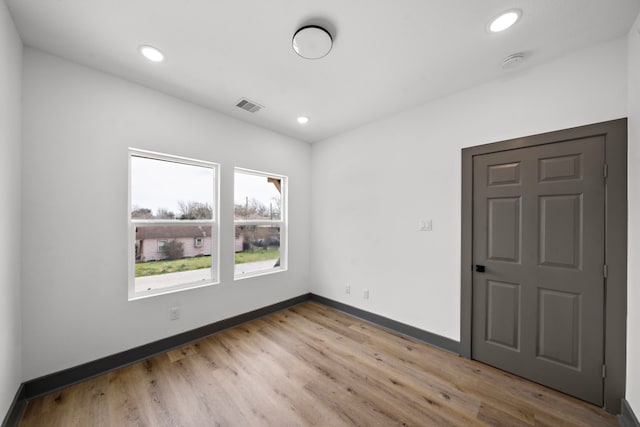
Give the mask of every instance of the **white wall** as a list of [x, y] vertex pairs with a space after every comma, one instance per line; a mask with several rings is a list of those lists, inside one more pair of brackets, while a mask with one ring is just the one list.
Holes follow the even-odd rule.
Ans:
[[628, 84], [629, 88], [628, 111], [628, 142], [629, 146], [628, 155], [628, 177], [629, 229], [628, 237], [629, 243], [628, 261], [627, 340], [627, 365], [626, 398], [636, 414], [640, 417], [640, 367], [637, 363], [640, 359], [640, 266], [637, 261], [640, 257], [640, 14], [629, 33], [628, 42]]
[[[627, 92], [626, 37], [568, 55], [570, 56], [531, 69], [513, 70], [502, 78], [430, 103], [319, 143], [312, 145], [312, 233], [311, 274], [314, 280], [313, 292], [459, 341], [460, 313], [460, 246], [461, 148], [544, 132], [625, 117], [627, 110]], [[433, 219], [433, 232], [417, 232], [419, 218]], [[362, 288], [370, 289], [370, 300], [363, 300]], [[345, 295], [344, 287], [349, 282], [352, 294]]]
[[[24, 312], [23, 381], [102, 357], [296, 296], [307, 293], [309, 264], [310, 145], [247, 124], [97, 71], [89, 69], [30, 48], [25, 48], [24, 72], [23, 183], [23, 284]], [[127, 150], [129, 146], [221, 163], [221, 285], [127, 302]], [[235, 165], [289, 176], [290, 250], [288, 272], [233, 282], [234, 235], [233, 224], [233, 169]], [[181, 306], [181, 319], [169, 321], [169, 309], [175, 305]], [[97, 240], [101, 242], [100, 251], [85, 251], [86, 246]]]
[[22, 43], [17, 33], [4, 1], [0, 1], [0, 422], [4, 417], [22, 380], [21, 373], [21, 309], [20, 286], [20, 224], [21, 220], [20, 209], [21, 113]]
[[[2, 1], [0, 5], [0, 113], [1, 131], [0, 236], [14, 236], [1, 241], [0, 251], [16, 250], [22, 240], [23, 324], [23, 373], [20, 377], [19, 259], [0, 256], [0, 291], [11, 297], [0, 299], [0, 347], [13, 349], [0, 354], [0, 405], [8, 405], [21, 382], [308, 292], [310, 277], [314, 278], [311, 291], [453, 339], [459, 339], [460, 148], [627, 116], [627, 47], [625, 38], [602, 44], [535, 68], [506, 73], [503, 78], [424, 105], [312, 146], [254, 127], [176, 99], [29, 48], [25, 49], [24, 76], [22, 239], [18, 235], [20, 215], [3, 207], [20, 204], [19, 160], [20, 153], [19, 100], [21, 47]], [[233, 166], [241, 166], [290, 176], [290, 270], [286, 273], [233, 282], [233, 251], [222, 252], [222, 285], [127, 303], [126, 197], [128, 145], [222, 163], [222, 206], [232, 206]], [[627, 397], [636, 411], [640, 408], [640, 383], [631, 361], [640, 358], [640, 342], [637, 338], [639, 295], [637, 284], [640, 270], [632, 262], [639, 252], [640, 226], [632, 218], [640, 209], [638, 186], [640, 159], [640, 119], [639, 48], [632, 29], [629, 46], [630, 187], [629, 326]], [[232, 208], [222, 212], [222, 248], [233, 246]], [[101, 239], [101, 253], [91, 256], [81, 248], [87, 239]], [[433, 219], [433, 232], [417, 232], [418, 218]], [[178, 304], [182, 309], [181, 320], [169, 322], [169, 308]], [[364, 287], [370, 289], [370, 300], [361, 298]], [[346, 283], [351, 284], [351, 296], [343, 292]], [[310, 204], [314, 221], [309, 234]], [[309, 276], [309, 247], [312, 260]]]

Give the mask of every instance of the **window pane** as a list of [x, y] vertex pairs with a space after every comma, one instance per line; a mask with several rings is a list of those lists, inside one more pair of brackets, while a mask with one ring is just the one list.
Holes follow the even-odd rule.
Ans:
[[[189, 226], [167, 225], [163, 226], [135, 226], [135, 292], [141, 292], [165, 288], [190, 283], [211, 281], [212, 253], [211, 227], [203, 226]], [[195, 245], [199, 241], [201, 246]]]
[[250, 220], [254, 219], [269, 220], [281, 220], [281, 189], [282, 181], [280, 178], [270, 177], [266, 175], [257, 175], [236, 171], [235, 176], [234, 196], [235, 206], [235, 220]]
[[266, 225], [244, 225], [235, 227], [235, 274], [238, 275], [265, 271], [280, 267], [280, 229], [278, 226]]
[[210, 219], [214, 217], [213, 206], [214, 170], [210, 168], [136, 156], [131, 156], [131, 219]]

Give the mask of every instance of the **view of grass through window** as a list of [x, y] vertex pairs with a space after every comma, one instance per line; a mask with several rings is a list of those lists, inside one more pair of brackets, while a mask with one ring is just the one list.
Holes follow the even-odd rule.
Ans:
[[214, 166], [199, 161], [168, 158], [163, 155], [159, 158], [133, 154], [131, 158], [131, 195], [130, 218], [132, 229], [132, 254], [134, 258], [133, 281], [133, 294], [157, 291], [179, 286], [211, 282], [214, 278], [215, 262], [212, 257], [215, 244], [213, 230], [215, 214], [214, 208], [215, 172]]
[[[202, 161], [130, 149], [130, 265], [129, 298], [143, 297], [173, 289], [185, 289], [217, 282], [219, 278], [218, 238], [216, 192], [217, 165]], [[286, 194], [287, 177], [236, 168], [234, 183], [234, 221], [235, 237], [234, 272], [236, 278], [271, 272], [286, 270]]]
[[[136, 277], [141, 277], [157, 275], [178, 272], [195, 270], [203, 268], [210, 268], [211, 264], [211, 256], [202, 256], [193, 258], [145, 262], [135, 264], [136, 273]], [[238, 264], [264, 261], [271, 260], [277, 260], [280, 256], [279, 248], [269, 248], [243, 252], [235, 253], [235, 263]]]
[[284, 177], [279, 177], [259, 172], [236, 169], [234, 187], [235, 253], [235, 273], [236, 277], [275, 270], [283, 267], [282, 252], [283, 246], [284, 210], [283, 190], [285, 183]]

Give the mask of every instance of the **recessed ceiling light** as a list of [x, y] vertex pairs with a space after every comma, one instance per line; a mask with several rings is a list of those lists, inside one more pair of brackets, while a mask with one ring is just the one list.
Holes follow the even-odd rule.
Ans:
[[305, 116], [300, 116], [297, 118], [297, 122], [300, 124], [305, 124], [309, 122], [309, 118]]
[[293, 37], [292, 43], [294, 51], [300, 56], [306, 59], [319, 59], [327, 55], [331, 51], [333, 41], [331, 34], [325, 29], [321, 27], [313, 25], [308, 25], [297, 30]]
[[522, 15], [522, 11], [517, 9], [513, 9], [503, 13], [497, 17], [490, 23], [488, 28], [490, 32], [500, 32], [505, 30], [509, 28], [513, 25], [519, 20]]
[[158, 49], [151, 46], [146, 45], [142, 45], [139, 49], [142, 55], [152, 62], [162, 62], [164, 59], [164, 54]]

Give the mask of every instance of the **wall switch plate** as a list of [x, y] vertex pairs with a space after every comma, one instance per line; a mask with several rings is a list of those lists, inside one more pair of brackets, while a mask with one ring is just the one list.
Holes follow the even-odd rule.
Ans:
[[365, 299], [369, 299], [369, 291], [368, 289], [364, 289], [363, 292], [363, 298]]
[[172, 307], [170, 310], [170, 320], [175, 320], [179, 319], [180, 315], [180, 308], [178, 307]]
[[430, 219], [421, 219], [419, 220], [418, 229], [420, 231], [432, 231], [432, 220]]
[[350, 286], [348, 283], [345, 288], [345, 292], [346, 294], [350, 294], [351, 288], [350, 290]]

